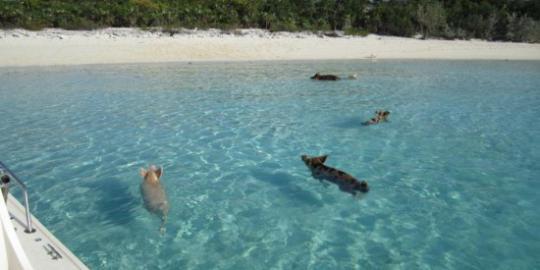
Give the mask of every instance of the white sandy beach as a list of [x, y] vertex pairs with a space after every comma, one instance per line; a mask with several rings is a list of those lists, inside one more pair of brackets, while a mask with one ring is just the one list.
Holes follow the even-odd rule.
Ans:
[[55, 29], [48, 29], [35, 32], [23, 30], [0, 30], [0, 66], [33, 66], [122, 63], [141, 63], [195, 61], [235, 61], [280, 60], [355, 59], [477, 59], [540, 60], [540, 44], [534, 44], [503, 42], [491, 42], [476, 40], [465, 41], [429, 40], [371, 35], [364, 37], [342, 37], [336, 38], [319, 36], [309, 33], [270, 33], [266, 31], [253, 29], [238, 30], [229, 34], [216, 30], [186, 30], [172, 36], [166, 33], [144, 31], [137, 29], [119, 28], [89, 31], [71, 31]]

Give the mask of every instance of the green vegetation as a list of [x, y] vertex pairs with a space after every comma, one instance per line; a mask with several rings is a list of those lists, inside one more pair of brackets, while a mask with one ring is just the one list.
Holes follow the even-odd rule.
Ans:
[[171, 31], [178, 27], [195, 28], [217, 28], [226, 29], [255, 27], [276, 31], [298, 31], [303, 30], [318, 31], [341, 30], [348, 34], [363, 35], [371, 33], [405, 36], [412, 36], [418, 33], [425, 37], [456, 38], [461, 39], [478, 38], [492, 40], [503, 40], [533, 42], [540, 42], [540, 0], [448, 0], [444, 1], [430, 0], [253, 0], [121, 0], [99, 1], [55, 0], [0, 0], [0, 27], [7, 28], [20, 27], [33, 30], [49, 27], [55, 27], [69, 29], [91, 29], [103, 27], [162, 27]]

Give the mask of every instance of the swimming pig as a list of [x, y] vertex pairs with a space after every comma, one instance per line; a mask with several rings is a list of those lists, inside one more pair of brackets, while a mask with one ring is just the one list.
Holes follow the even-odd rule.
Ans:
[[164, 230], [164, 226], [168, 215], [169, 207], [166, 194], [164, 188], [162, 187], [160, 179], [163, 173], [163, 168], [157, 168], [153, 164], [147, 171], [143, 168], [140, 169], [140, 174], [143, 178], [141, 185], [141, 192], [144, 202], [145, 208], [150, 212], [158, 215], [162, 220], [160, 230], [163, 234]]
[[386, 122], [388, 121], [388, 117], [390, 114], [390, 112], [388, 111], [376, 111], [375, 113], [375, 117], [374, 117], [368, 121], [363, 122], [362, 125], [372, 125], [377, 124], [381, 122]]
[[311, 79], [316, 80], [328, 80], [333, 81], [340, 80], [340, 78], [338, 76], [330, 74], [322, 75], [321, 74], [317, 72], [314, 76], [311, 77]]
[[326, 155], [315, 157], [309, 157], [306, 155], [302, 155], [301, 158], [304, 162], [306, 166], [310, 169], [314, 178], [321, 180], [325, 180], [333, 183], [339, 186], [340, 190], [356, 195], [360, 192], [365, 193], [369, 191], [368, 185], [366, 181], [360, 181], [348, 174], [340, 170], [324, 165], [324, 163], [328, 156]]

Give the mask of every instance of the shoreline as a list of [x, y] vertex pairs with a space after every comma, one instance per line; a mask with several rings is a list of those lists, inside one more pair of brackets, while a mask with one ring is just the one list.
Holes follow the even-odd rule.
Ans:
[[134, 28], [106, 28], [92, 31], [74, 31], [58, 29], [46, 29], [34, 32], [20, 29], [0, 30], [0, 67], [53, 66], [100, 64], [126, 64], [184, 62], [215, 62], [293, 60], [303, 61], [316, 60], [495, 60], [540, 60], [540, 44], [483, 41], [479, 40], [453, 40], [423, 39], [371, 35], [364, 37], [351, 36], [329, 37], [306, 32], [279, 32], [273, 33], [258, 29], [240, 29], [232, 31], [223, 31], [214, 29], [204, 30], [185, 30], [174, 34], [157, 31], [146, 31]]

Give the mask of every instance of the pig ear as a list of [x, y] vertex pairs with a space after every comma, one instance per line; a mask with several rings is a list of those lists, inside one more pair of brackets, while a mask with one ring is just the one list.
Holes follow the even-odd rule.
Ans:
[[139, 173], [141, 177], [146, 177], [147, 172], [148, 171], [143, 168], [140, 168], [140, 169]]
[[158, 178], [160, 178], [162, 176], [163, 172], [163, 168], [161, 167], [157, 169], [156, 168], [155, 172]]
[[317, 158], [319, 159], [321, 163], [325, 163], [326, 159], [327, 159], [328, 155], [324, 155]]

